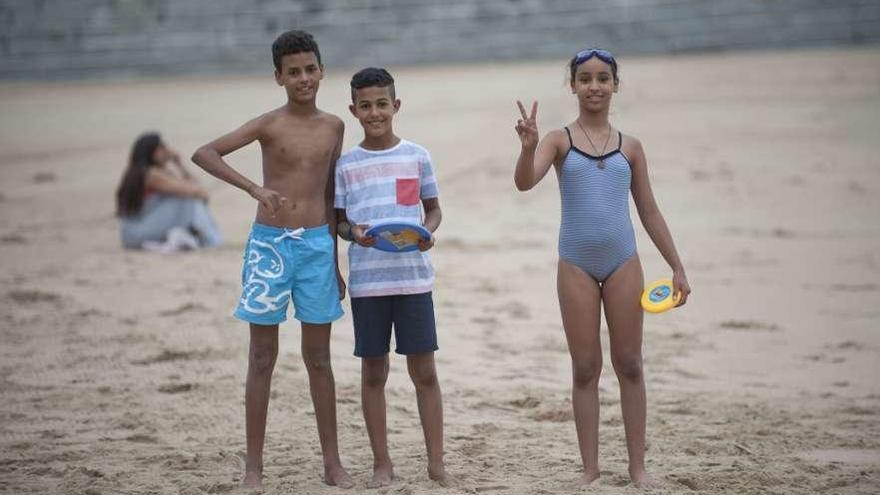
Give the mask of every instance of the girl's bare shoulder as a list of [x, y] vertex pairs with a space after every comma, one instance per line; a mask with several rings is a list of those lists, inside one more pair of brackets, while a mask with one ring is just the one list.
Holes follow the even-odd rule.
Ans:
[[564, 127], [559, 127], [551, 130], [544, 136], [544, 140], [553, 145], [557, 150], [567, 150], [569, 146], [569, 141]]
[[621, 133], [621, 138], [620, 149], [627, 158], [632, 161], [644, 161], [644, 152], [641, 141], [636, 137], [632, 135], [624, 133]]

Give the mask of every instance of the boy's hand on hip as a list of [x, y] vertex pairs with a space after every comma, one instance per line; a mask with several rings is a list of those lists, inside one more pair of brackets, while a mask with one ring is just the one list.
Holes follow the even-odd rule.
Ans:
[[357, 224], [359, 225], [352, 226], [351, 229], [352, 236], [355, 242], [359, 245], [365, 247], [372, 247], [376, 241], [375, 237], [371, 236], [366, 236], [365, 233], [370, 227], [369, 225], [365, 224]]
[[283, 196], [279, 193], [273, 190], [261, 187], [257, 187], [251, 191], [251, 196], [257, 200], [262, 206], [266, 210], [273, 216], [287, 202], [287, 198]]
[[524, 148], [533, 149], [537, 147], [539, 137], [536, 119], [538, 105], [537, 101], [533, 102], [530, 115], [527, 115], [525, 108], [521, 101], [517, 100], [517, 104], [520, 111], [521, 117], [517, 122], [515, 129], [519, 137]]

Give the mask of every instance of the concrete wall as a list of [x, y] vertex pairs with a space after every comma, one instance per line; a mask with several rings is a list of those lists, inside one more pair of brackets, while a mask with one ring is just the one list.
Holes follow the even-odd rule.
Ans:
[[291, 28], [307, 29], [317, 37], [327, 66], [387, 65], [547, 57], [564, 58], [583, 46], [600, 45], [621, 53], [643, 53], [875, 43], [880, 41], [880, 0], [459, 0], [0, 0], [0, 79], [89, 77], [101, 75], [187, 73], [266, 70], [271, 67], [270, 44], [277, 34]]

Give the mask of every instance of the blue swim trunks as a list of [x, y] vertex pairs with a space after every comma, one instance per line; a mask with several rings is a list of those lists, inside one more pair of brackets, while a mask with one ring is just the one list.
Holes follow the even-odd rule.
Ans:
[[294, 317], [301, 322], [317, 324], [329, 323], [341, 317], [343, 312], [339, 299], [334, 253], [334, 241], [327, 225], [304, 229], [283, 228], [254, 223], [252, 230], [245, 248], [242, 282], [243, 290], [239, 303], [234, 313], [236, 318], [259, 325], [274, 325], [287, 320], [287, 306], [291, 299], [295, 310]]

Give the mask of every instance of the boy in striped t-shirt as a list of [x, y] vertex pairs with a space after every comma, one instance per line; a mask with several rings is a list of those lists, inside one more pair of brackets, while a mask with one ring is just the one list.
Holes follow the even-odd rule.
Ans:
[[338, 218], [346, 219], [353, 242], [349, 248], [349, 282], [355, 337], [355, 355], [362, 358], [362, 393], [363, 409], [374, 458], [373, 486], [386, 486], [395, 477], [387, 446], [385, 397], [384, 388], [388, 376], [390, 340], [393, 325], [397, 353], [406, 355], [409, 374], [416, 388], [418, 405], [427, 448], [429, 477], [445, 487], [449, 482], [443, 460], [443, 427], [441, 394], [434, 363], [434, 351], [438, 349], [431, 291], [433, 286], [434, 272], [427, 252], [433, 245], [435, 239], [422, 240], [417, 251], [390, 253], [371, 248], [376, 239], [364, 234], [371, 225], [381, 221], [400, 221], [420, 223], [433, 234], [441, 222], [437, 185], [429, 154], [423, 147], [394, 135], [392, 122], [401, 102], [396, 98], [393, 78], [385, 69], [367, 68], [354, 75], [351, 82], [352, 103], [350, 110], [363, 127], [365, 136], [362, 142], [340, 157], [336, 167], [335, 202]]

